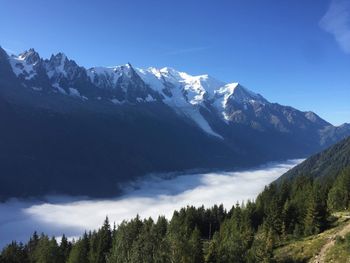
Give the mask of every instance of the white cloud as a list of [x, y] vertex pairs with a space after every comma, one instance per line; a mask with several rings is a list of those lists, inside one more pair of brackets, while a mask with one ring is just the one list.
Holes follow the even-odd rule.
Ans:
[[350, 1], [346, 0], [332, 0], [329, 8], [326, 13], [320, 21], [321, 28], [330, 33], [334, 36], [337, 42], [340, 46], [344, 52], [350, 54]]
[[258, 169], [238, 172], [228, 172], [182, 175], [165, 179], [158, 176], [150, 176], [129, 186], [128, 190], [119, 198], [108, 200], [82, 200], [62, 198], [49, 198], [47, 202], [26, 202], [14, 200], [0, 205], [0, 247], [14, 239], [25, 241], [34, 230], [52, 235], [60, 236], [64, 233], [72, 237], [81, 235], [84, 230], [90, 230], [98, 228], [103, 221], [106, 215], [117, 224], [124, 220], [131, 219], [138, 214], [143, 218], [149, 217], [156, 218], [161, 215], [171, 218], [173, 211], [189, 205], [210, 207], [215, 204], [223, 204], [228, 210], [237, 202], [255, 198], [264, 187], [299, 162], [300, 159], [283, 163], [266, 166]]

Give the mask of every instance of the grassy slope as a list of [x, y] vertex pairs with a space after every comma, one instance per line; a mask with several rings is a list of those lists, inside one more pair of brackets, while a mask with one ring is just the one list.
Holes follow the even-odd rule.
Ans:
[[334, 262], [345, 263], [350, 262], [350, 234], [349, 234], [344, 237], [346, 238], [337, 238], [334, 246], [330, 249], [326, 255], [325, 260], [327, 262]]
[[[340, 231], [347, 225], [349, 224], [349, 214], [340, 213], [336, 214], [337, 220], [334, 224], [332, 228], [317, 235], [312, 236], [295, 241], [291, 241], [286, 243], [286, 244], [275, 249], [274, 253], [275, 261], [283, 263], [293, 263], [310, 262], [320, 251], [322, 247]], [[349, 246], [346, 246], [345, 240], [344, 243], [338, 242], [332, 247], [327, 251], [326, 256], [327, 262], [340, 262], [342, 263], [349, 262], [343, 259], [345, 258], [349, 258], [350, 254]]]

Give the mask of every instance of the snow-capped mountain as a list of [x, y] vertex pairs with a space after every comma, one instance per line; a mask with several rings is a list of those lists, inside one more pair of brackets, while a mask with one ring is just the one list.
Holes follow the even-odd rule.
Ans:
[[[77, 182], [88, 173], [89, 182], [106, 184], [106, 180], [116, 177], [121, 180], [151, 172], [204, 168], [231, 168], [239, 166], [249, 166], [267, 161], [307, 156], [349, 135], [350, 125], [335, 127], [312, 112], [303, 112], [293, 108], [270, 102], [261, 95], [250, 91], [237, 82], [226, 83], [207, 75], [194, 76], [171, 68], [134, 68], [130, 63], [121, 66], [84, 68], [60, 52], [44, 60], [33, 48], [18, 55], [10, 55], [0, 48], [0, 122], [8, 123], [3, 132], [4, 147], [0, 148], [0, 163], [6, 161], [5, 169], [11, 176], [14, 166], [6, 166], [10, 163], [21, 168], [11, 180], [30, 171], [51, 186], [52, 179], [45, 181], [47, 172], [56, 174], [57, 178], [71, 176], [78, 178]], [[72, 193], [77, 191], [57, 180], [56, 186], [48, 189]], [[87, 190], [78, 194], [101, 194]], [[102, 171], [104, 179], [98, 179]]]
[[[184, 72], [177, 71], [171, 68], [165, 68], [159, 69], [155, 68], [141, 69], [135, 68], [130, 64], [113, 67], [95, 67], [86, 69], [77, 65], [74, 61], [69, 59], [62, 53], [52, 55], [50, 59], [42, 59], [33, 48], [17, 56], [12, 55], [8, 58], [13, 71], [22, 82], [23, 86], [38, 92], [58, 93], [84, 100], [96, 100], [118, 104], [128, 103], [132, 104], [143, 103], [162, 102], [177, 112], [189, 118], [207, 133], [222, 138], [222, 136], [211, 127], [201, 110], [209, 111], [227, 124], [234, 123], [242, 123], [261, 130], [271, 127], [283, 132], [290, 132], [290, 126], [298, 125], [302, 128], [306, 125], [322, 122], [316, 114], [309, 112], [301, 113], [291, 108], [269, 103], [264, 97], [245, 88], [238, 83], [225, 83], [207, 75], [193, 76]], [[322, 125], [331, 125], [323, 121]]]

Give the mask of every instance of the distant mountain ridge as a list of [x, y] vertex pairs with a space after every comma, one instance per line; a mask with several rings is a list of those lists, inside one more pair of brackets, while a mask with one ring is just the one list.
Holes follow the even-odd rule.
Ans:
[[[88, 69], [78, 66], [74, 61], [69, 59], [62, 53], [52, 55], [50, 59], [42, 59], [34, 49], [30, 49], [17, 56], [13, 55], [8, 57], [13, 71], [23, 86], [30, 88], [35, 91], [50, 93], [58, 93], [86, 100], [103, 100], [114, 104], [133, 103], [147, 103], [161, 101], [177, 111], [192, 119], [195, 123], [207, 133], [220, 137], [218, 133], [213, 130], [200, 112], [201, 108], [216, 114], [225, 122], [246, 124], [256, 129], [264, 130], [270, 128], [283, 132], [289, 132], [291, 128], [296, 127], [303, 129], [313, 125], [320, 129], [320, 135], [323, 144], [328, 144], [327, 140], [341, 132], [342, 127], [335, 128], [312, 112], [301, 112], [291, 108], [268, 102], [264, 97], [248, 90], [238, 83], [225, 83], [217, 80], [207, 75], [192, 76], [186, 73], [169, 68], [158, 69], [154, 68], [142, 69], [135, 69], [129, 64], [113, 67], [95, 67]], [[346, 134], [350, 128], [347, 124], [344, 129]]]
[[[129, 64], [113, 67], [95, 67], [88, 69], [82, 67], [61, 52], [44, 60], [33, 48], [17, 56], [8, 54], [0, 47], [0, 122], [4, 123], [0, 152], [0, 163], [4, 165], [4, 175], [0, 177], [4, 195], [34, 195], [54, 192], [74, 194], [105, 195], [116, 191], [116, 183], [152, 172], [183, 171], [190, 169], [228, 169], [251, 166], [270, 161], [308, 156], [350, 135], [350, 124], [335, 127], [312, 112], [303, 112], [288, 106], [270, 102], [262, 96], [247, 89], [237, 82], [226, 83], [206, 75], [193, 76], [170, 68], [157, 68], [139, 69]], [[27, 186], [35, 175], [42, 185], [31, 189]], [[14, 184], [24, 178], [22, 190], [15, 190]], [[75, 181], [70, 185], [57, 178], [64, 178]], [[83, 179], [85, 186], [77, 190], [76, 185]]]

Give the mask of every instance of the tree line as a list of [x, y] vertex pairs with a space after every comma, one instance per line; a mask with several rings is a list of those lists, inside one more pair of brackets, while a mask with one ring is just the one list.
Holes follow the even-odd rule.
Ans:
[[142, 263], [169, 263], [212, 263], [245, 262], [249, 263], [262, 262], [274, 262], [273, 255], [273, 249], [277, 246], [307, 236], [319, 233], [327, 229], [332, 221], [331, 212], [348, 209], [350, 201], [350, 168], [346, 168], [336, 175], [322, 178], [313, 178], [306, 175], [270, 184], [258, 196], [255, 201], [248, 201], [242, 204], [236, 204], [229, 210], [224, 209], [223, 205], [216, 205], [210, 208], [188, 206], [174, 213], [170, 221], [161, 216], [156, 220], [150, 218], [141, 220], [138, 216], [117, 226], [111, 226], [107, 217], [100, 229], [96, 231], [85, 233], [78, 240], [68, 241], [64, 235], [60, 243], [53, 237], [35, 233], [26, 244], [14, 242], [8, 245], [1, 251], [0, 263]]

